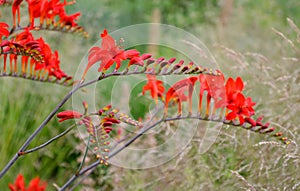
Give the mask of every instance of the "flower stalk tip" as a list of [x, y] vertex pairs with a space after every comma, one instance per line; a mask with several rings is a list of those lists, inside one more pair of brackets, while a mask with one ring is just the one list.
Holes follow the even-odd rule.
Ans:
[[83, 115], [80, 113], [76, 111], [70, 110], [66, 110], [68, 111], [64, 111], [57, 114], [57, 118], [61, 119], [58, 121], [61, 122], [62, 122], [66, 120], [73, 119], [77, 118], [78, 119], [82, 117]]

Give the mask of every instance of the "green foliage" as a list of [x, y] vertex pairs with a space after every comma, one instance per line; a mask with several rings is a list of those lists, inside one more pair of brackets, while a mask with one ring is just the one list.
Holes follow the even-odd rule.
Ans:
[[131, 91], [129, 101], [130, 113], [132, 114], [133, 118], [137, 120], [140, 118], [144, 118], [147, 113], [148, 113], [150, 108], [150, 104], [153, 103], [153, 100], [148, 99], [144, 96], [141, 95], [141, 92], [142, 88], [145, 84], [145, 82], [143, 83], [141, 83], [134, 87]]
[[194, 27], [200, 24], [216, 24], [216, 19], [220, 10], [217, 0], [207, 1], [209, 0], [202, 0], [196, 1], [192, 0], [182, 1], [170, 0], [172, 1], [160, 1], [156, 3], [156, 7], [160, 7], [159, 8], [162, 14], [162, 22], [171, 24], [182, 28], [189, 29]]

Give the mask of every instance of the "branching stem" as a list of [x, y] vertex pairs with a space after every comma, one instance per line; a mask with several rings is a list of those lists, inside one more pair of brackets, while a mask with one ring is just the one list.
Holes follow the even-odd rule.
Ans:
[[[113, 76], [126, 76], [133, 75], [146, 74], [148, 73], [143, 70], [139, 71], [130, 71], [125, 73], [123, 72], [115, 72], [107, 74], [104, 74], [100, 75], [98, 79], [93, 80], [86, 82], [82, 81], [76, 85], [74, 87], [61, 101], [51, 112], [46, 118], [40, 125], [30, 136], [20, 148], [7, 164], [2, 170], [0, 173], [0, 180], [7, 172], [18, 159], [26, 149], [33, 140], [40, 132], [49, 122], [55, 115], [60, 108], [72, 97], [72, 95], [80, 89], [86, 86], [90, 85], [107, 78]], [[153, 73], [156, 75], [172, 75], [170, 74], [157, 74]]]

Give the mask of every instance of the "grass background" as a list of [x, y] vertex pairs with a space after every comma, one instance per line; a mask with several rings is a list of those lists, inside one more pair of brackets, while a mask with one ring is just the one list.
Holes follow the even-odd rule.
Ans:
[[[189, 146], [177, 157], [161, 166], [144, 170], [134, 170], [119, 168], [115, 166], [100, 167], [76, 190], [159, 190], [163, 189], [170, 190], [300, 190], [299, 162], [300, 158], [298, 145], [299, 141], [300, 87], [300, 74], [299, 59], [300, 55], [299, 34], [288, 24], [286, 17], [290, 18], [300, 27], [300, 3], [296, 0], [291, 0], [287, 2], [278, 1], [265, 1], [259, 2], [247, 0], [234, 2], [231, 12], [227, 15], [228, 21], [225, 25], [221, 24], [222, 3], [229, 1], [185, 1], [185, 3], [156, 1], [149, 3], [142, 1], [101, 1], [91, 0], [87, 2], [78, 0], [76, 4], [68, 8], [69, 12], [81, 11], [83, 14], [79, 22], [90, 34], [90, 39], [83, 39], [77, 35], [64, 34], [55, 32], [42, 32], [51, 46], [60, 52], [62, 68], [70, 74], [74, 74], [81, 59], [87, 51], [98, 39], [98, 33], [107, 27], [110, 32], [121, 27], [139, 23], [153, 21], [153, 10], [158, 9], [161, 15], [160, 22], [174, 25], [190, 32], [197, 36], [208, 46], [226, 77], [231, 77], [241, 76], [246, 83], [247, 95], [251, 96], [257, 103], [258, 115], [264, 115], [273, 125], [286, 133], [295, 142], [288, 147], [278, 144], [274, 144], [272, 139], [237, 128], [224, 126], [215, 142], [206, 153], [200, 154], [198, 148], [203, 132], [200, 128]], [[63, 87], [56, 85], [9, 78], [0, 78], [0, 168], [4, 166], [28, 137], [67, 92], [70, 88]], [[53, 184], [62, 185], [76, 170], [84, 145], [76, 135], [77, 131], [73, 132], [44, 149], [22, 157], [0, 181], [0, 186], [4, 191], [9, 182], [13, 182], [18, 173], [23, 173], [27, 181], [38, 175], [48, 182], [48, 190], [55, 190]], [[65, 129], [69, 124], [60, 124], [54, 118], [30, 146], [42, 143]], [[3, 20], [10, 21], [9, 8], [1, 8]], [[109, 99], [105, 90], [101, 90], [102, 104], [108, 103]], [[275, 29], [282, 32], [289, 41], [276, 34]], [[70, 109], [72, 103], [68, 102], [63, 109]], [[21, 18], [26, 22], [26, 10]]]

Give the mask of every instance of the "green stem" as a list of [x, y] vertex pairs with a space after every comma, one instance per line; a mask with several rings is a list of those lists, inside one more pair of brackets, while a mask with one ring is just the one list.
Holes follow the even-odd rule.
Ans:
[[86, 158], [89, 146], [90, 140], [90, 136], [91, 138], [90, 134], [88, 138], [88, 143], [85, 150], [84, 154], [83, 159], [81, 162], [79, 167], [76, 172], [76, 175], [78, 175], [78, 174], [81, 170]]

